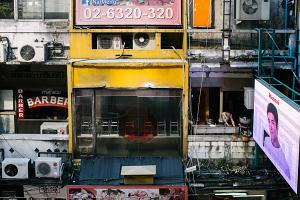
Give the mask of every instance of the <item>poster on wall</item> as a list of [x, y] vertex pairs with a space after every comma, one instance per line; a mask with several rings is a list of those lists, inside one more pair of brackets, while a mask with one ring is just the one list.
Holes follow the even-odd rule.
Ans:
[[294, 103], [285, 96], [269, 88], [267, 84], [260, 80], [255, 80], [254, 112], [253, 135], [254, 139], [274, 165], [290, 186], [297, 194], [298, 180], [299, 151], [300, 129], [300, 107]]
[[67, 186], [67, 200], [80, 199], [84, 199], [115, 200], [130, 200], [141, 199], [146, 200], [150, 199], [157, 200], [169, 200], [173, 199], [180, 200], [188, 200], [188, 191], [186, 186], [82, 186]]
[[98, 25], [115, 25], [119, 26], [130, 25], [157, 25], [168, 26], [181, 25], [181, 0], [76, 0], [76, 10], [75, 25], [97, 26]]

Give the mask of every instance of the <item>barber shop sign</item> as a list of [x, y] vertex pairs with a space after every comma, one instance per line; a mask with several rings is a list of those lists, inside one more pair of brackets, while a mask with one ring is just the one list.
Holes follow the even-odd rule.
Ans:
[[64, 97], [56, 96], [37, 96], [35, 97], [27, 98], [27, 103], [29, 108], [34, 108], [38, 107], [51, 106], [55, 107], [68, 108], [68, 98]]

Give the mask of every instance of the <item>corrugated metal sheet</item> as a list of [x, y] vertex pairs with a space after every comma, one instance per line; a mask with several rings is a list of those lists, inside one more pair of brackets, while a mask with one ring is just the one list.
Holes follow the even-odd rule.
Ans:
[[183, 185], [184, 183], [183, 165], [180, 157], [99, 157], [93, 158], [86, 158], [81, 160], [80, 176], [79, 180], [79, 184], [84, 185], [119, 185], [123, 184], [123, 179], [124, 177], [120, 175], [121, 170], [121, 166], [147, 165], [156, 165], [157, 172], [155, 178], [155, 185]]

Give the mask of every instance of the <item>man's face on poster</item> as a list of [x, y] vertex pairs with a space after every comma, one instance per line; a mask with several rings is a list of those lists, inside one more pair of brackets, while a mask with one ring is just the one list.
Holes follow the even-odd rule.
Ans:
[[278, 128], [275, 118], [274, 114], [270, 112], [269, 111], [267, 115], [268, 119], [269, 129], [269, 133], [271, 137], [272, 138], [277, 137], [278, 132]]

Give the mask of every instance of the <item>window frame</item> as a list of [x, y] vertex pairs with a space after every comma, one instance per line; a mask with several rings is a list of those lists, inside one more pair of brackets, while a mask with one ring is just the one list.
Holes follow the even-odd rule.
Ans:
[[67, 13], [68, 11], [68, 18], [56, 19], [46, 19], [45, 16], [45, 1], [47, 0], [41, 0], [42, 2], [42, 17], [39, 19], [23, 19], [19, 18], [18, 8], [18, 4], [20, 0], [13, 0], [14, 6], [14, 17], [9, 19], [0, 18], [0, 21], [13, 21], [28, 22], [46, 21], [54, 21], [52, 22], [59, 21], [68, 22], [70, 19], [70, 9], [71, 5], [70, 3]]

